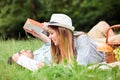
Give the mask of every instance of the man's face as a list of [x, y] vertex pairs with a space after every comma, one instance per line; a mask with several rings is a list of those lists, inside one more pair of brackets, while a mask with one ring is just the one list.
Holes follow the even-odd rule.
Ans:
[[23, 55], [27, 56], [29, 58], [33, 59], [34, 57], [33, 52], [30, 50], [26, 50], [19, 52]]

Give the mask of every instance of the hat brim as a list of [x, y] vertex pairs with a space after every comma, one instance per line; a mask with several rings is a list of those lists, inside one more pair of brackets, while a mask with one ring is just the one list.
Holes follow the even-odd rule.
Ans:
[[62, 24], [55, 22], [48, 22], [47, 25], [50, 26], [58, 26], [66, 28], [72, 30], [70, 31], [74, 31], [74, 26], [73, 26]]

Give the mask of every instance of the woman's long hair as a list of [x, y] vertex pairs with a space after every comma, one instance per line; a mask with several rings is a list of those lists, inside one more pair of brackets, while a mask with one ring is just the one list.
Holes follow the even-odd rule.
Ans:
[[51, 28], [55, 30], [58, 34], [60, 40], [59, 45], [59, 47], [54, 45], [54, 44], [51, 40], [51, 51], [53, 62], [57, 63], [61, 63], [62, 62], [63, 64], [64, 60], [67, 60], [68, 63], [72, 63], [72, 58], [73, 60], [75, 56], [74, 53], [75, 55], [74, 46], [74, 41], [72, 40], [74, 40], [73, 36], [73, 32], [71, 30], [61, 27], [54, 26], [50, 26]]

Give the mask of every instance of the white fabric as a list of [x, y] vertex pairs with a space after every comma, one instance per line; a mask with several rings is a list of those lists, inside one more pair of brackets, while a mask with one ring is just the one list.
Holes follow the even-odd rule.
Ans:
[[115, 61], [117, 62], [108, 63], [104, 62], [93, 65], [88, 67], [90, 69], [92, 69], [99, 68], [104, 70], [112, 68], [118, 66], [116, 67], [120, 67], [120, 61]]
[[50, 45], [52, 44], [48, 43], [44, 43], [46, 44], [43, 44], [43, 46], [37, 50], [36, 49], [33, 53], [34, 55], [34, 60], [36, 60], [42, 63], [48, 64], [48, 65], [52, 63], [52, 58], [50, 52]]

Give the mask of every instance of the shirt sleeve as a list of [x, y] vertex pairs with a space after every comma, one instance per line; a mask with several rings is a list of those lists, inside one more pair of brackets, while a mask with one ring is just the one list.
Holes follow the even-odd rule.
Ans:
[[52, 60], [50, 52], [50, 43], [45, 43], [47, 44], [43, 44], [43, 46], [37, 50], [36, 49], [33, 53], [34, 55], [34, 59], [40, 62], [47, 63], [45, 64], [49, 64], [53, 61]]
[[103, 62], [104, 60], [104, 53], [102, 52], [97, 51], [96, 46], [97, 46], [93, 40], [89, 38], [86, 34], [79, 36], [76, 40], [76, 45], [77, 57], [76, 61], [77, 59], [78, 64], [83, 65], [91, 64], [94, 63]]

